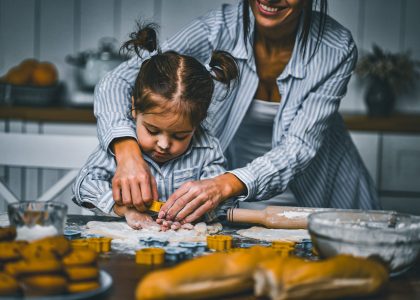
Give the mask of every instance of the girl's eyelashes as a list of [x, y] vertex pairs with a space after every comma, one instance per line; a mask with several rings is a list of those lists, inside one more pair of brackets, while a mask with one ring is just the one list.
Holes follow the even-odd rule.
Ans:
[[190, 134], [186, 134], [182, 135], [174, 135], [173, 138], [177, 140], [181, 140], [179, 141], [185, 140], [188, 136], [189, 138]]
[[148, 133], [152, 135], [156, 135], [160, 133], [159, 132], [158, 130], [153, 130], [145, 126], [146, 129]]

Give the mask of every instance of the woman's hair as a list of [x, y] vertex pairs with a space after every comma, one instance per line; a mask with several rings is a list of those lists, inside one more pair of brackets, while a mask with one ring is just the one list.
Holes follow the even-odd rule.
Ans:
[[207, 117], [207, 111], [211, 101], [215, 85], [213, 79], [226, 85], [228, 92], [232, 80], [237, 78], [239, 73], [236, 62], [230, 54], [224, 51], [213, 51], [208, 69], [192, 56], [183, 55], [173, 51], [161, 52], [158, 46], [156, 28], [155, 24], [142, 25], [138, 23], [138, 31], [131, 33], [128, 41], [120, 48], [129, 52], [134, 52], [141, 58], [144, 49], [150, 52], [157, 51], [156, 55], [151, 54], [150, 58], [144, 60], [136, 79], [133, 92], [135, 112], [146, 113], [157, 107], [163, 107], [167, 111], [181, 114], [189, 118], [192, 126], [197, 127]]
[[[301, 37], [302, 43], [301, 51], [304, 56], [306, 50], [307, 42], [312, 23], [312, 15], [314, 10], [318, 5], [319, 1], [320, 23], [318, 28], [316, 44], [314, 48], [313, 53], [311, 53], [311, 57], [315, 54], [322, 40], [325, 26], [328, 6], [327, 0], [304, 0], [305, 2], [303, 8], [304, 17], [303, 24], [303, 33]], [[249, 0], [243, 0], [243, 13], [244, 35], [245, 45], [248, 37], [250, 20], [249, 13]]]

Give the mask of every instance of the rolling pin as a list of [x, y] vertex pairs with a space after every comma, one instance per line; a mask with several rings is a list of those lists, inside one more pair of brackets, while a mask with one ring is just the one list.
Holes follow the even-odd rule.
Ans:
[[307, 229], [307, 218], [311, 213], [316, 212], [331, 210], [331, 208], [314, 208], [300, 207], [278, 206], [268, 206], [262, 210], [245, 209], [237, 208], [232, 208], [227, 211], [227, 220], [230, 222], [259, 224], [268, 228], [279, 229]]

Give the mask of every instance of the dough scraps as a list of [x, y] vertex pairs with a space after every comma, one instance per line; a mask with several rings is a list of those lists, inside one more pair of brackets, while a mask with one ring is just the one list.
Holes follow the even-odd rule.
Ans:
[[146, 238], [151, 237], [168, 241], [170, 245], [176, 245], [180, 242], [202, 242], [206, 241], [206, 235], [220, 232], [223, 228], [220, 223], [206, 224], [202, 222], [198, 223], [190, 230], [182, 228], [178, 230], [159, 231], [156, 227], [136, 230], [131, 228], [126, 222], [109, 222], [91, 221], [86, 224], [86, 229], [83, 233], [84, 236], [89, 235], [98, 235], [112, 238], [112, 246], [114, 250], [125, 252], [132, 253], [141, 248], [139, 241]]
[[309, 239], [310, 237], [307, 230], [303, 229], [271, 229], [255, 226], [250, 228], [238, 230], [237, 233], [238, 234], [245, 237], [272, 242], [270, 241], [281, 240], [295, 241], [297, 242], [303, 239]]

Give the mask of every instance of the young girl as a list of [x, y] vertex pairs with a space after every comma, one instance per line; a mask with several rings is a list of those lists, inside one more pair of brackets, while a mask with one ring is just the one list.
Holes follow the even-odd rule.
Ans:
[[[222, 51], [214, 51], [207, 67], [194, 58], [171, 51], [160, 53], [157, 48], [156, 32], [151, 24], [130, 35], [131, 39], [123, 45], [124, 49], [135, 52], [140, 58], [145, 49], [149, 52], [149, 58], [143, 61], [132, 91], [132, 115], [136, 123], [137, 140], [147, 163], [156, 182], [159, 200], [164, 201], [179, 187], [185, 182], [210, 178], [225, 172], [225, 160], [219, 142], [201, 127], [201, 123], [207, 115], [214, 88], [214, 80], [224, 83], [229, 91], [230, 82], [238, 76], [238, 70], [235, 61], [230, 54]], [[115, 156], [109, 150], [98, 147], [80, 172], [73, 187], [73, 201], [80, 206], [88, 208], [100, 214], [124, 216], [131, 227], [138, 228], [146, 226], [152, 222], [151, 216], [143, 212], [148, 209], [143, 202], [136, 202], [137, 195], [130, 195], [137, 208], [115, 204], [112, 189], [112, 181], [116, 168]], [[163, 229], [178, 229], [181, 224], [158, 220]], [[213, 210], [205, 216], [208, 221], [215, 219], [218, 212]]]

